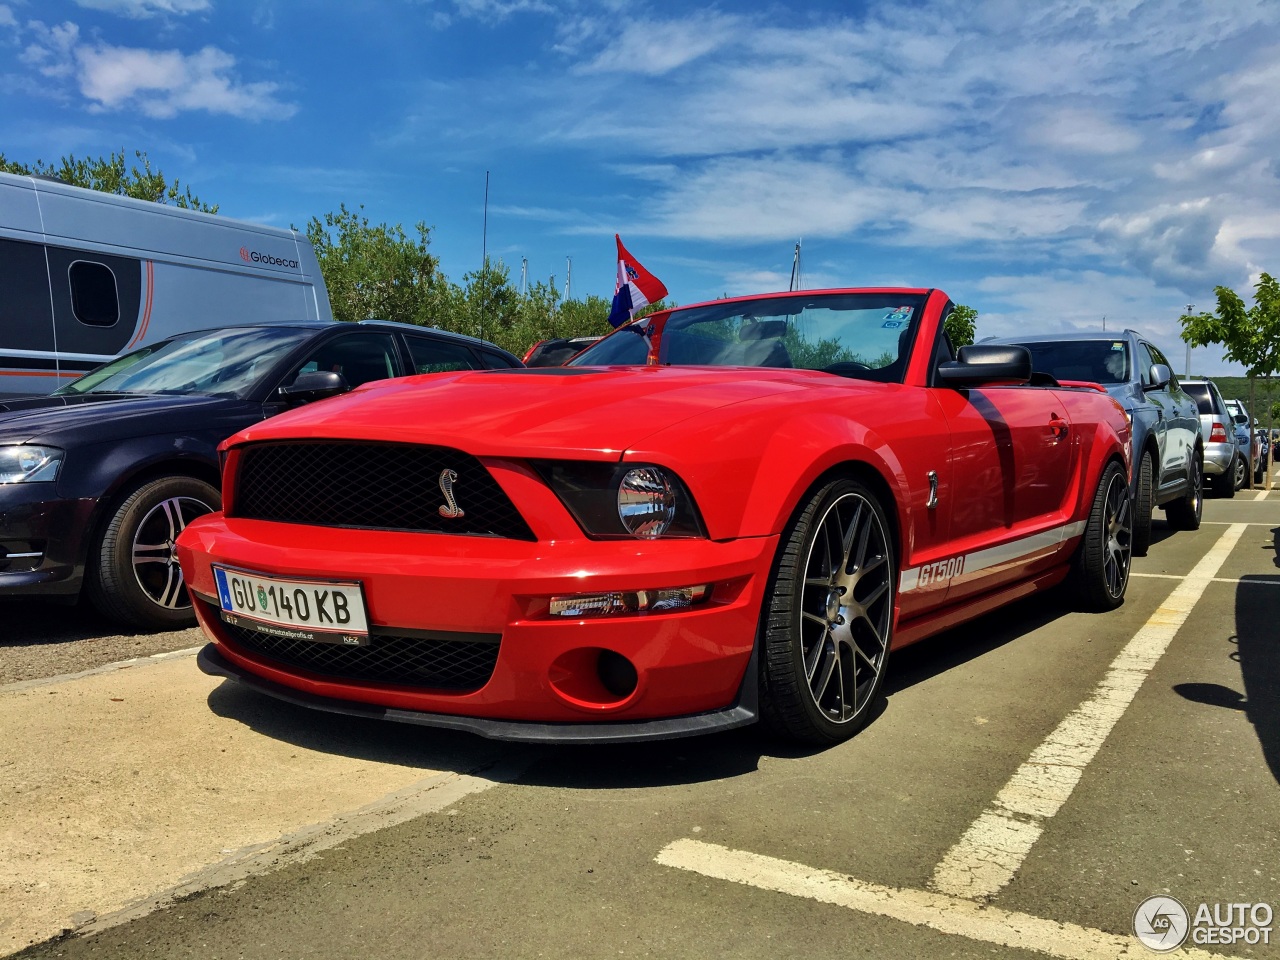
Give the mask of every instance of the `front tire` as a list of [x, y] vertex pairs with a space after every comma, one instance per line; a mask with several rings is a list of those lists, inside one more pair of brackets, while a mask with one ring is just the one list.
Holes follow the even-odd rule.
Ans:
[[1151, 453], [1145, 453], [1142, 458], [1139, 470], [1137, 487], [1133, 507], [1134, 511], [1132, 545], [1132, 553], [1136, 556], [1146, 556], [1151, 541], [1152, 525], [1152, 515], [1154, 507], [1154, 462]]
[[173, 629], [193, 625], [195, 620], [174, 546], [177, 536], [193, 519], [221, 508], [220, 491], [206, 482], [190, 477], [169, 475], [140, 484], [119, 503], [108, 522], [88, 572], [88, 597], [101, 614], [124, 625], [145, 629]]
[[869, 721], [881, 687], [890, 646], [897, 572], [886, 514], [876, 495], [855, 479], [837, 479], [816, 491], [786, 530], [769, 584], [762, 635], [761, 695], [763, 720], [774, 732], [801, 742], [828, 745], [849, 739]]
[[1188, 468], [1190, 485], [1186, 495], [1170, 503], [1166, 509], [1166, 520], [1174, 530], [1196, 530], [1200, 526], [1203, 508], [1203, 494], [1202, 453], [1198, 447], [1193, 452]]
[[1086, 610], [1100, 612], [1117, 608], [1123, 601], [1129, 577], [1133, 535], [1132, 506], [1128, 485], [1121, 467], [1113, 461], [1104, 471], [1095, 494], [1083, 537], [1073, 560], [1070, 584], [1081, 606]]

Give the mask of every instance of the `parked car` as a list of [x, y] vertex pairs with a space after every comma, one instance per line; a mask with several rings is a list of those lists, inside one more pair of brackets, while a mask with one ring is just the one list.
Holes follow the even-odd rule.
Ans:
[[1258, 422], [1256, 418], [1251, 418], [1243, 401], [1236, 399], [1226, 401], [1228, 410], [1244, 436], [1242, 447], [1248, 459], [1255, 484], [1261, 484], [1265, 478], [1266, 465], [1267, 441], [1262, 431], [1258, 429]]
[[378, 321], [354, 324], [329, 321], [227, 328], [177, 335], [113, 360], [50, 395], [0, 402], [0, 597], [45, 595], [75, 600], [83, 591], [104, 615], [138, 628], [169, 628], [192, 623], [191, 606], [173, 550], [177, 535], [193, 518], [220, 509], [218, 443], [236, 431], [301, 403], [335, 394], [374, 380], [425, 371], [521, 366], [519, 359], [485, 342], [428, 328]]
[[1239, 445], [1239, 427], [1234, 421], [1214, 380], [1181, 380], [1182, 388], [1196, 400], [1200, 416], [1201, 437], [1203, 445], [1203, 466], [1206, 477], [1216, 495], [1229, 498], [1245, 483], [1248, 467], [1248, 442], [1246, 430], [1243, 450]]
[[[953, 354], [943, 328], [952, 305], [938, 289], [852, 289], [761, 295], [660, 311], [621, 328], [561, 367], [462, 373], [382, 384], [245, 429], [225, 443], [224, 512], [200, 517], [179, 536], [179, 555], [208, 644], [197, 659], [203, 670], [312, 707], [531, 741], [621, 741], [693, 735], [765, 720], [784, 736], [828, 744], [850, 737], [876, 710], [889, 651], [1065, 580], [1086, 609], [1112, 609], [1123, 601], [1130, 563], [1129, 430], [1122, 407], [1100, 390], [1030, 387], [1031, 359], [1024, 347], [974, 344]], [[1189, 519], [1199, 508], [1189, 497], [1169, 508]]]
[[1158, 348], [1131, 329], [1109, 335], [1058, 334], [1010, 338], [993, 342], [1017, 343], [1031, 350], [1034, 369], [1065, 383], [1096, 382], [1121, 403], [1132, 422], [1133, 460], [1132, 491], [1135, 505], [1134, 554], [1145, 555], [1151, 539], [1152, 511], [1156, 506], [1165, 510], [1167, 523], [1175, 529], [1197, 529], [1202, 509], [1203, 457], [1200, 414], [1195, 400], [1183, 391], [1166, 358]]
[[534, 344], [526, 353], [523, 359], [526, 366], [556, 366], [562, 364], [587, 347], [599, 341], [601, 336], [584, 336], [582, 337], [544, 339]]

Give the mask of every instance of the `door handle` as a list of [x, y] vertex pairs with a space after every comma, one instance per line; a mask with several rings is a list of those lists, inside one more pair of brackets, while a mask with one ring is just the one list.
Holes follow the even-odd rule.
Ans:
[[1069, 429], [1069, 423], [1054, 413], [1051, 417], [1049, 423], [1049, 430], [1053, 438], [1054, 442], [1059, 442], [1067, 437]]

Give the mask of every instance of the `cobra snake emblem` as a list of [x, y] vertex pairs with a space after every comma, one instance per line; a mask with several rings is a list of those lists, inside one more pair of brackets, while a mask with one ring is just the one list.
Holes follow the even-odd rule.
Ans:
[[439, 514], [446, 518], [462, 518], [466, 513], [459, 507], [453, 493], [453, 484], [457, 479], [457, 471], [450, 469], [441, 470], [439, 481], [439, 486], [446, 501], [446, 505], [441, 505], [438, 509]]

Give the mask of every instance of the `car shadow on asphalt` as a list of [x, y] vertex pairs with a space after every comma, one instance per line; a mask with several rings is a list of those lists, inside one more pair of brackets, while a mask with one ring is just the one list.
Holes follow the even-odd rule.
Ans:
[[[520, 769], [518, 780], [521, 784], [576, 789], [630, 789], [671, 786], [732, 778], [757, 771], [761, 758], [797, 759], [820, 754], [831, 747], [793, 743], [770, 734], [760, 725], [689, 738], [632, 744], [566, 744], [532, 745], [491, 741], [468, 733], [316, 711], [270, 697], [228, 680], [209, 693], [208, 705], [215, 714], [244, 724], [262, 735], [309, 750], [373, 762], [507, 779], [510, 768]], [[1056, 592], [1017, 604], [893, 653], [883, 688], [873, 708], [868, 724], [877, 723], [893, 694], [977, 658], [1071, 612], [1070, 604]]]
[[1236, 634], [1229, 639], [1236, 647], [1226, 655], [1239, 664], [1244, 693], [1216, 683], [1185, 683], [1175, 685], [1173, 689], [1186, 700], [1210, 706], [1242, 711], [1253, 726], [1272, 776], [1280, 783], [1280, 631], [1275, 624], [1275, 612], [1280, 594], [1280, 527], [1272, 528], [1275, 575], [1242, 577], [1236, 591], [1235, 616]]
[[911, 645], [892, 654], [884, 687], [885, 693], [889, 696], [976, 659], [1074, 612], [1070, 599], [1063, 590], [1052, 590], [1023, 600]]

